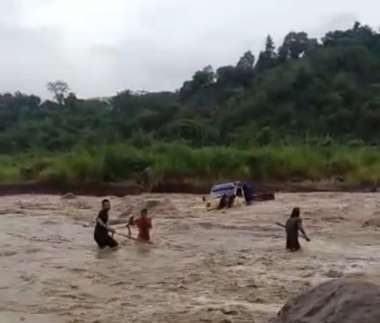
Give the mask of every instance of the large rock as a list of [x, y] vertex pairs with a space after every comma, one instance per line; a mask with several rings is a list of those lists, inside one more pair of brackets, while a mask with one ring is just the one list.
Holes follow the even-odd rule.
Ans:
[[380, 286], [364, 280], [340, 279], [322, 284], [311, 290], [299, 296], [285, 305], [279, 313], [277, 318], [272, 321], [274, 323], [370, 323], [380, 323]]

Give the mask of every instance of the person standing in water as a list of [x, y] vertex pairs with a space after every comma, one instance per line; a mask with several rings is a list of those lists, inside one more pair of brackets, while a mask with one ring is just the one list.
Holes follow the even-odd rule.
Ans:
[[152, 221], [150, 217], [148, 215], [148, 211], [146, 208], [141, 210], [140, 215], [136, 220], [133, 216], [131, 217], [127, 226], [129, 233], [130, 238], [131, 236], [131, 231], [130, 227], [132, 226], [136, 226], [138, 230], [138, 239], [146, 242], [150, 242], [150, 231], [152, 228]]
[[291, 215], [288, 220], [286, 224], [286, 233], [287, 237], [286, 242], [286, 249], [292, 251], [290, 252], [295, 252], [301, 250], [301, 246], [299, 242], [299, 230], [302, 233], [307, 241], [311, 241], [310, 240], [305, 232], [305, 231], [302, 224], [302, 220], [300, 216], [300, 210], [298, 207], [293, 209]]
[[[109, 216], [108, 214], [111, 208], [110, 200], [106, 199], [102, 201], [102, 208], [99, 213], [96, 219], [96, 223], [94, 233], [94, 239], [100, 248], [102, 249], [106, 247], [114, 248], [118, 246], [118, 242], [112, 236], [117, 232], [109, 226]], [[110, 232], [112, 235], [111, 237]]]

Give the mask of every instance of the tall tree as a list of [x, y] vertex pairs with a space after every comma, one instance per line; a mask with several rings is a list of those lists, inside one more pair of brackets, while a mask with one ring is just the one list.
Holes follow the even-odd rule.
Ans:
[[192, 82], [193, 82], [193, 88], [197, 89], [211, 85], [215, 80], [215, 74], [213, 69], [211, 65], [209, 65], [205, 67], [200, 71], [198, 71], [194, 74]]
[[254, 69], [253, 68], [253, 66], [255, 62], [255, 57], [250, 50], [244, 53], [244, 54], [239, 60], [236, 67], [239, 69], [246, 70]]
[[258, 61], [256, 65], [256, 70], [258, 71], [262, 71], [266, 69], [274, 67], [276, 63], [277, 55], [275, 51], [275, 45], [273, 40], [271, 36], [269, 34], [266, 39], [265, 50], [261, 52], [260, 52]]
[[70, 89], [67, 83], [63, 81], [48, 82], [47, 87], [48, 91], [52, 93], [54, 97], [54, 98], [60, 106], [63, 106], [68, 93], [69, 93]]
[[275, 50], [275, 45], [273, 40], [271, 36], [272, 35], [268, 35], [266, 39], [265, 52], [266, 56], [270, 58], [275, 58], [276, 55]]
[[240, 86], [247, 87], [250, 83], [253, 78], [254, 71], [253, 66], [254, 68], [255, 58], [251, 51], [248, 51], [244, 53], [244, 54], [239, 60], [236, 66], [235, 71], [235, 78], [237, 82]]
[[291, 32], [287, 34], [282, 45], [279, 49], [279, 56], [282, 62], [290, 58], [294, 59], [298, 59], [304, 54], [307, 49], [309, 45], [309, 39], [307, 33], [303, 32]]

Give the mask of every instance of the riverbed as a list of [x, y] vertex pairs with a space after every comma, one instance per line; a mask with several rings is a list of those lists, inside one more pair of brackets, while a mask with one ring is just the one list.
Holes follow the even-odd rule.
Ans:
[[[375, 193], [309, 193], [305, 194], [276, 194], [276, 201], [260, 202], [248, 207], [239, 207], [223, 211], [206, 211], [201, 196], [177, 194], [172, 195], [164, 194], [118, 197], [109, 197], [112, 203], [111, 218], [118, 223], [117, 230], [124, 235], [128, 232], [123, 224], [129, 217], [121, 213], [137, 214], [142, 207], [148, 206], [153, 220], [152, 246], [116, 236], [121, 246], [116, 250], [99, 250], [93, 240], [93, 222], [100, 205], [101, 198], [78, 196], [68, 199], [53, 195], [20, 195], [0, 198], [1, 227], [0, 234], [0, 323], [29, 322], [98, 323], [129, 322], [138, 323], [253, 322], [264, 323], [274, 316], [288, 299], [321, 282], [343, 276], [375, 274], [380, 270], [380, 226], [380, 195]], [[301, 208], [305, 228], [312, 240], [309, 244], [302, 240], [303, 252], [293, 254], [285, 251], [285, 232], [276, 222], [284, 223], [295, 205]]]

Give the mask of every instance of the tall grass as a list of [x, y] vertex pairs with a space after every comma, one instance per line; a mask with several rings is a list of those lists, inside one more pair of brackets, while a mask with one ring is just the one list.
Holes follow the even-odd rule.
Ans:
[[7, 156], [4, 155], [0, 156], [0, 183], [8, 184], [15, 183], [19, 182], [21, 177], [21, 163], [19, 159], [14, 157], [15, 156]]
[[46, 154], [42, 157], [29, 154], [14, 156], [0, 156], [0, 183], [19, 182], [30, 180], [48, 181], [60, 184], [75, 182], [116, 182], [138, 179], [147, 167], [151, 168], [155, 180], [162, 181], [176, 181], [191, 180], [199, 182], [205, 181], [242, 179], [249, 178], [254, 180], [269, 181], [309, 180], [316, 181], [333, 179], [339, 176], [352, 183], [367, 182], [376, 182], [380, 180], [380, 151], [372, 147], [354, 147], [344, 146], [314, 147], [309, 145], [256, 147], [245, 149], [221, 146], [217, 147], [194, 148], [180, 143], [157, 143], [149, 146], [137, 147], [126, 144], [117, 144], [110, 146], [87, 149], [79, 148], [69, 153]]

